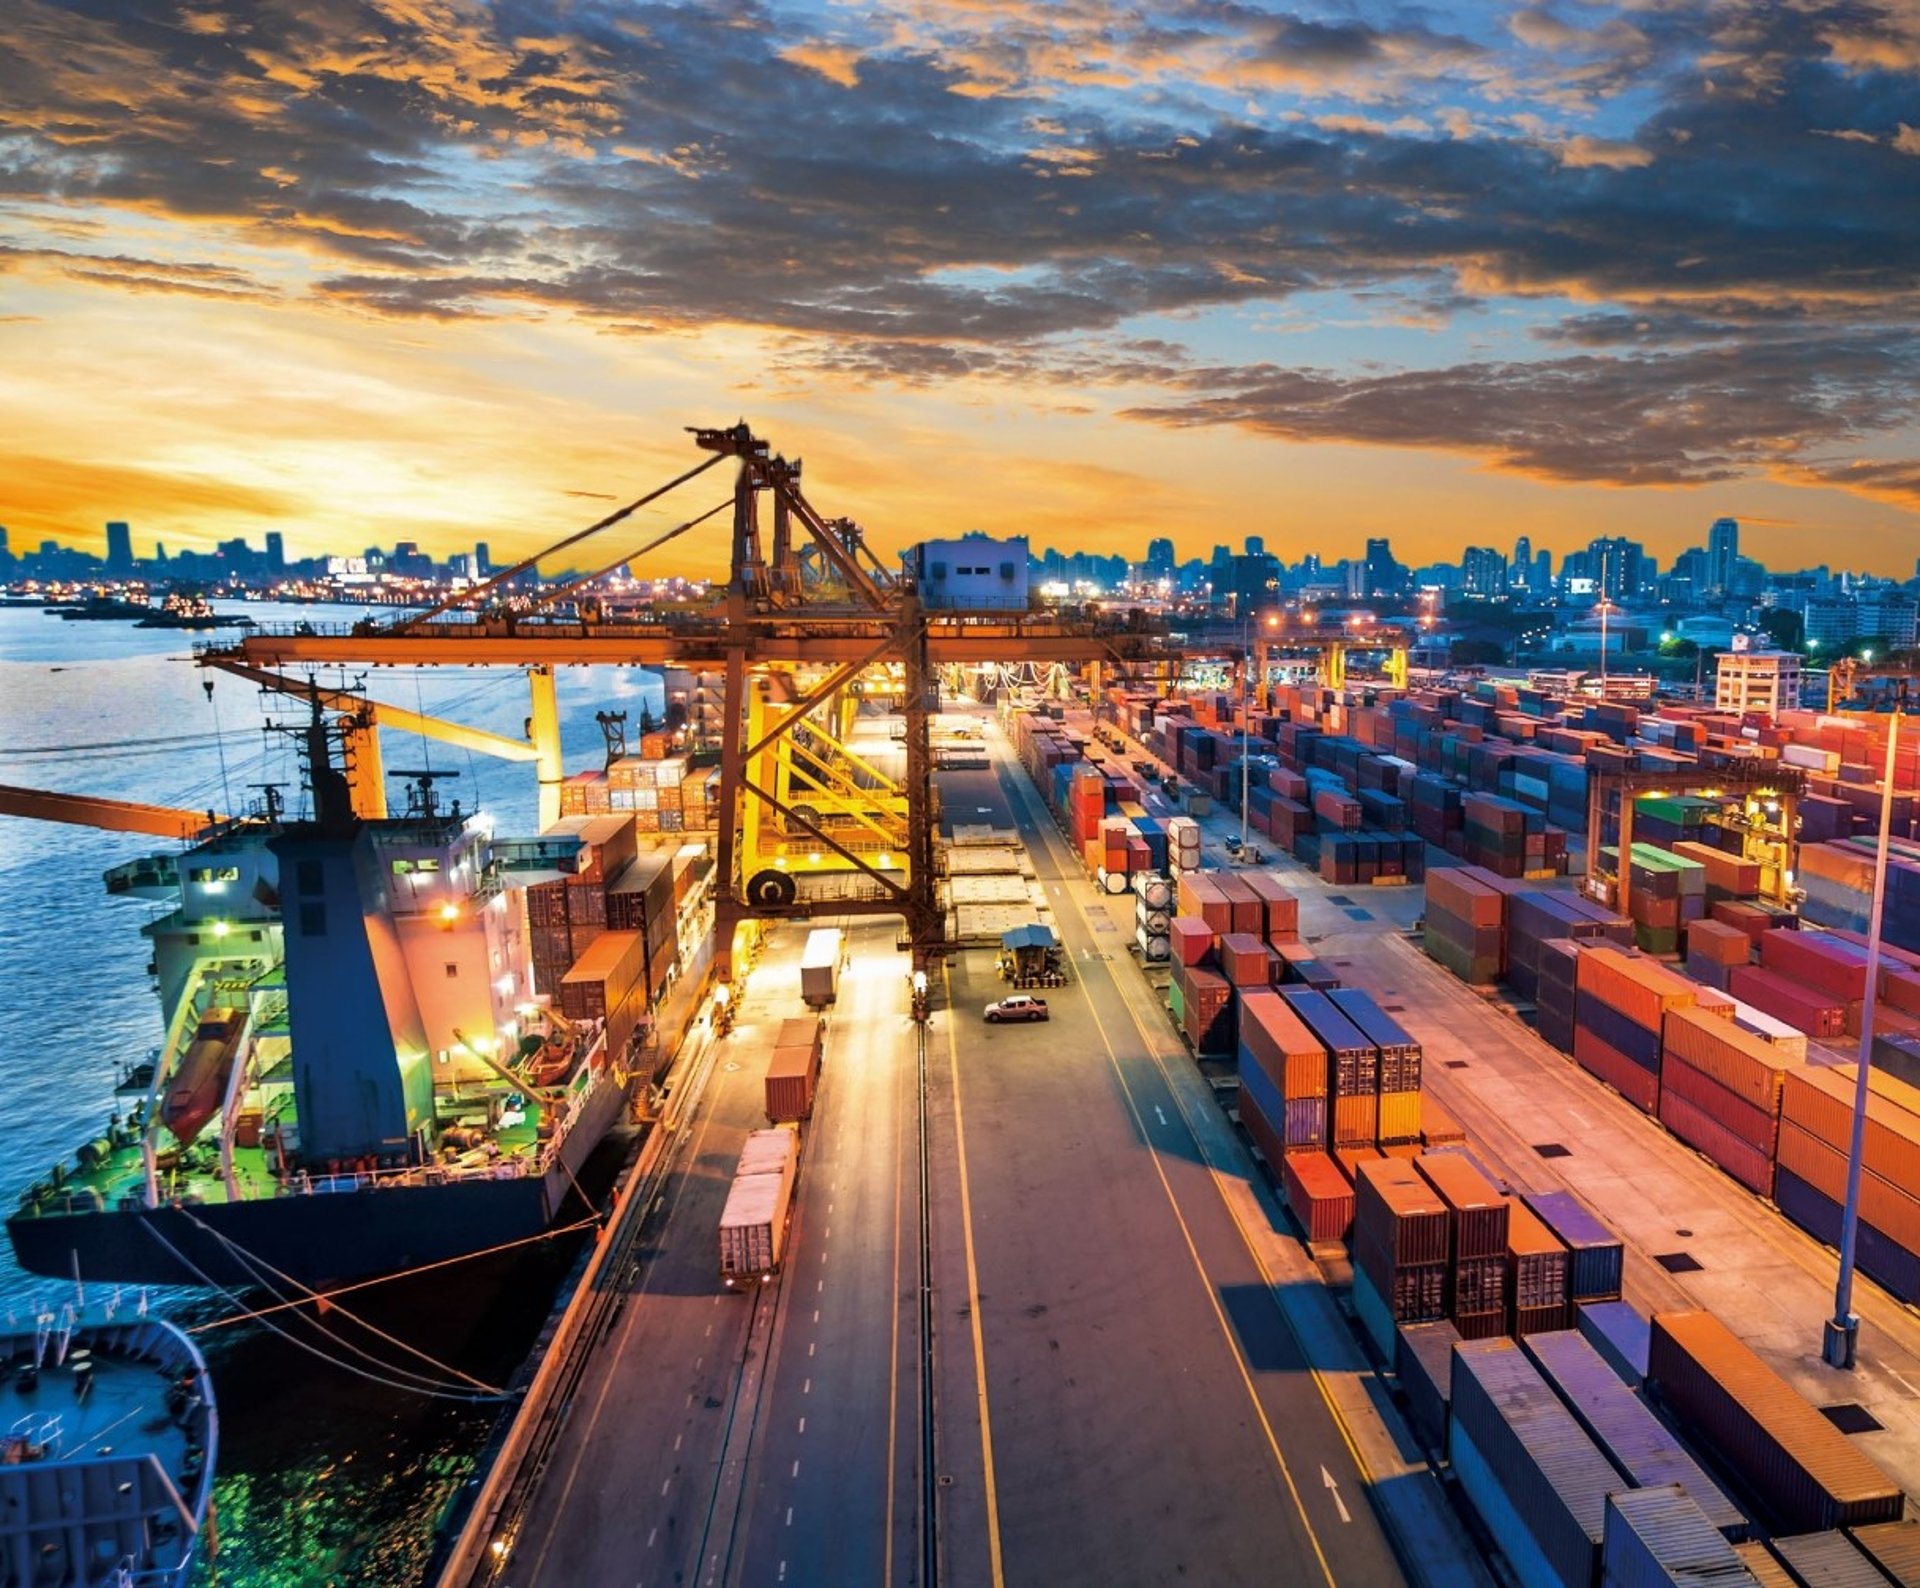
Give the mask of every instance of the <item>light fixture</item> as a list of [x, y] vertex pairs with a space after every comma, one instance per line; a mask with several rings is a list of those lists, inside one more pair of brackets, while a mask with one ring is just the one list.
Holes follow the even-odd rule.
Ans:
[[438, 911], [438, 918], [443, 929], [450, 930], [458, 921], [460, 917], [460, 912], [458, 904], [451, 900], [442, 903]]
[[230, 923], [223, 919], [218, 919], [213, 922], [211, 927], [212, 935], [217, 939], [222, 939], [228, 936], [231, 930]]

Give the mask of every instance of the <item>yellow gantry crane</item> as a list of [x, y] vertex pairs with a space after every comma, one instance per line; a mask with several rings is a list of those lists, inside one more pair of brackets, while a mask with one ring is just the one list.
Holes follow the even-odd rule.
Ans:
[[[355, 691], [319, 691], [322, 706], [339, 712], [351, 731], [350, 785], [358, 812], [383, 812], [377, 728], [382, 722], [537, 767], [542, 828], [557, 820], [563, 776], [554, 670], [575, 665], [674, 667], [719, 678], [716, 966], [728, 975], [735, 926], [747, 918], [866, 913], [902, 916], [918, 963], [941, 950], [945, 924], [934, 893], [936, 812], [927, 721], [937, 701], [936, 670], [1055, 664], [1098, 669], [1166, 661], [1165, 630], [1133, 619], [1069, 618], [1031, 611], [932, 611], [873, 555], [856, 523], [819, 513], [801, 490], [802, 463], [779, 456], [743, 423], [691, 433], [705, 460], [605, 517], [417, 615], [328, 634], [306, 624], [281, 633], [257, 628], [235, 644], [203, 650], [201, 663], [286, 693], [312, 696], [315, 686], [287, 669], [497, 665], [523, 668], [531, 688], [527, 739], [518, 741], [369, 701]], [[613, 611], [591, 591], [596, 580], [726, 513], [732, 522], [728, 580], [704, 609]], [[564, 585], [527, 593], [518, 586], [544, 560], [612, 530], [639, 510], [730, 460], [735, 465], [731, 494]], [[894, 707], [905, 722], [904, 743], [881, 751], [860, 738], [863, 703]]]

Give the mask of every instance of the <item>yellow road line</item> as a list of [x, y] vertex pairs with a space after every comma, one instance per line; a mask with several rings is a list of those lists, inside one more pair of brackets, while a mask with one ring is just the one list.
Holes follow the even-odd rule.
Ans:
[[1191, 1259], [1274, 1458], [1306, 1532], [1323, 1575], [1331, 1588], [1336, 1581], [1289, 1465], [1283, 1453], [1244, 1356], [1172, 1188], [1158, 1150], [1153, 1145], [1132, 1090], [1125, 1077], [1114, 1048], [1091, 997], [1087, 1003], [1114, 1072], [1187, 1247]]
[[[1195, 1269], [1255, 1412], [1270, 1449], [1314, 1551], [1319, 1566], [1328, 1584], [1333, 1586], [1335, 1579], [1316, 1530], [1311, 1521], [1289, 1464], [1284, 1456], [1237, 1339], [1227, 1318], [1188, 1224], [1181, 1210], [1158, 1151], [1153, 1145], [1135, 1096], [1120, 1065], [1115, 1048], [1093, 1000], [1089, 995], [1086, 1005], [1099, 1033], [1111, 1067], [1124, 1095], [1126, 1103], [1180, 1230]], [[1316, 1373], [1315, 1383], [1351, 1453], [1354, 1446], [1343, 1421]], [[1072, 878], [1062, 872], [1059, 879], [1067, 885], [1065, 892], [1091, 935], [1092, 919], [1072, 887]], [[1109, 974], [1109, 979], [1139, 1031], [1139, 1024], [1117, 978]], [[1051, 852], [1051, 836], [1041, 827], [1042, 839]], [[1182, 1118], [1198, 1146], [1198, 1137], [1191, 1123]], [[1255, 1256], [1256, 1266], [1265, 1278], [1267, 1272]], [[1169, 1087], [1178, 1108], [1178, 1093]], [[1242, 1240], [1246, 1242], [1246, 1231], [1241, 1227]], [[1365, 1467], [1358, 1463], [1356, 1454], [1356, 1464], [1364, 1474]], [[1230, 1203], [1227, 1210], [1233, 1215]]]
[[943, 962], [942, 973], [946, 1007], [947, 1044], [952, 1088], [964, 1242], [967, 1270], [969, 1311], [974, 1352], [978, 1414], [980, 1422], [990, 1570], [992, 1588], [1004, 1588], [1004, 1580], [981, 1313], [958, 1069], [950, 971]]

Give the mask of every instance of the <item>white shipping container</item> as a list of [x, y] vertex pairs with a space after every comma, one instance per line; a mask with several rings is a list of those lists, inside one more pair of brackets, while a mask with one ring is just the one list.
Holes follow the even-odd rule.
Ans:
[[1758, 1583], [1726, 1538], [1679, 1483], [1614, 1493], [1607, 1496], [1603, 1545], [1603, 1588], [1684, 1588], [1710, 1582], [1714, 1588], [1759, 1588]]
[[1839, 753], [1824, 750], [1816, 746], [1789, 744], [1780, 748], [1779, 760], [1784, 764], [1829, 775], [1837, 771], [1840, 764]]
[[811, 1007], [817, 1007], [834, 1001], [837, 993], [837, 974], [841, 956], [842, 934], [838, 928], [823, 928], [810, 931], [803, 952], [800, 970], [802, 1000]]
[[1781, 1050], [1783, 1055], [1805, 1062], [1807, 1047], [1807, 1035], [1789, 1023], [1736, 999], [1734, 1003], [1734, 1017], [1735, 1023]]
[[[798, 1136], [791, 1131], [751, 1132], [722, 1214], [719, 1231], [720, 1270], [723, 1283], [731, 1289], [769, 1281], [778, 1271], [783, 1254], [792, 1194], [797, 1171]], [[753, 1160], [769, 1166], [749, 1167]]]

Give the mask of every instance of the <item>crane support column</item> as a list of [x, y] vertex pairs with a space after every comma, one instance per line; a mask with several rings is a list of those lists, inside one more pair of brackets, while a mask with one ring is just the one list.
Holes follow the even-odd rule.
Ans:
[[743, 796], [743, 735], [746, 712], [747, 669], [745, 651], [736, 646], [727, 651], [721, 725], [721, 752], [718, 827], [716, 844], [714, 966], [716, 976], [723, 982], [732, 980], [731, 958], [735, 929], [745, 916], [742, 899], [742, 878], [737, 874], [740, 863], [738, 848]]
[[559, 820], [561, 787], [564, 777], [555, 673], [550, 665], [539, 664], [528, 667], [531, 701], [528, 736], [534, 745], [538, 785], [538, 826], [543, 832]]

